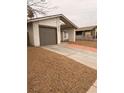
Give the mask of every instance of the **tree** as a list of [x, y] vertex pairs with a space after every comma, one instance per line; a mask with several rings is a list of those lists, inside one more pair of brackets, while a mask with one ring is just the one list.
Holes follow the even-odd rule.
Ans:
[[45, 0], [27, 0], [27, 17], [30, 18], [37, 17], [39, 15], [45, 15], [48, 13], [46, 12], [50, 12], [48, 11], [57, 7], [50, 7], [48, 6], [48, 2]]

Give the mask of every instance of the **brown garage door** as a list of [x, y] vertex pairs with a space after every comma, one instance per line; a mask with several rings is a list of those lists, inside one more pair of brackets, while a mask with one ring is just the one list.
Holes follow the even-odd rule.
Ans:
[[40, 39], [40, 44], [41, 46], [46, 45], [53, 45], [57, 43], [57, 32], [55, 28], [43, 27], [39, 27]]

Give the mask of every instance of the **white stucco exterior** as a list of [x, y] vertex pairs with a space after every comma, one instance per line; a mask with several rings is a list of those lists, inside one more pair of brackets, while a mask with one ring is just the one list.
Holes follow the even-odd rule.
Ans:
[[75, 42], [75, 29], [68, 29], [68, 34], [69, 32], [68, 36], [69, 34], [69, 41], [74, 42]]
[[68, 34], [68, 30], [62, 30], [61, 33], [61, 41], [68, 41], [69, 37], [68, 36], [69, 32]]
[[56, 20], [57, 22], [57, 18], [52, 18], [54, 19], [50, 19], [39, 21], [38, 24], [41, 25], [49, 26], [56, 27], [57, 25]]
[[61, 27], [60, 19], [58, 17], [56, 20], [57, 33], [57, 44], [60, 44], [61, 40], [61, 32], [60, 25]]
[[27, 30], [28, 34], [27, 32], [29, 39], [29, 41], [30, 45], [34, 45], [34, 40], [33, 33], [33, 29], [32, 24], [28, 24], [27, 26]]
[[[32, 27], [31, 27], [27, 28], [30, 30], [30, 28], [32, 28], [32, 30], [27, 32], [29, 32], [29, 35], [31, 42], [32, 45], [38, 47], [40, 46], [40, 40], [39, 29], [39, 25], [44, 26], [52, 27], [56, 27], [57, 31], [57, 44], [60, 44], [61, 42], [62, 37], [60, 36], [62, 36], [61, 33], [61, 24], [63, 24], [63, 23], [59, 18], [60, 17], [54, 18], [38, 21], [32, 22]], [[73, 41], [74, 43], [75, 39], [75, 31], [72, 27], [72, 29], [67, 29], [66, 31], [68, 35], [68, 39], [69, 41]]]
[[32, 30], [33, 36], [34, 37], [31, 36], [33, 39], [32, 38], [33, 42], [32, 44], [37, 47], [40, 46], [40, 42], [39, 31], [39, 25], [47, 26], [56, 27], [57, 27], [57, 44], [60, 44], [60, 24], [59, 19], [55, 18], [51, 19], [47, 20], [49, 19], [35, 22], [32, 23], [32, 27], [33, 31]]
[[38, 47], [39, 45], [40, 47], [40, 43], [39, 30], [39, 26], [38, 22], [34, 22], [33, 25], [33, 32], [34, 42], [34, 46]]

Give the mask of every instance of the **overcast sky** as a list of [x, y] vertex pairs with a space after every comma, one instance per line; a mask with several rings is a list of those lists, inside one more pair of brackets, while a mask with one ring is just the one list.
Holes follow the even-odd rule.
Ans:
[[50, 5], [59, 7], [53, 11], [49, 13], [50, 15], [53, 14], [63, 14], [68, 18], [74, 23], [78, 26], [81, 27], [86, 26], [93, 25], [97, 24], [97, 5], [96, 0], [46, 0], [48, 1]]

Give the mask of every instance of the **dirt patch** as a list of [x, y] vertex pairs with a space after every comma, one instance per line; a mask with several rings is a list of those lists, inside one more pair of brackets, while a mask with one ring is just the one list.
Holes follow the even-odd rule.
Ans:
[[86, 46], [90, 47], [97, 48], [97, 41], [84, 40], [78, 40], [75, 42], [71, 42], [69, 43], [74, 44]]
[[90, 68], [84, 65], [77, 62], [66, 57], [49, 51], [41, 48], [38, 48], [28, 47], [28, 84], [28, 93], [86, 93], [86, 92], [95, 81], [96, 79], [96, 70]]

